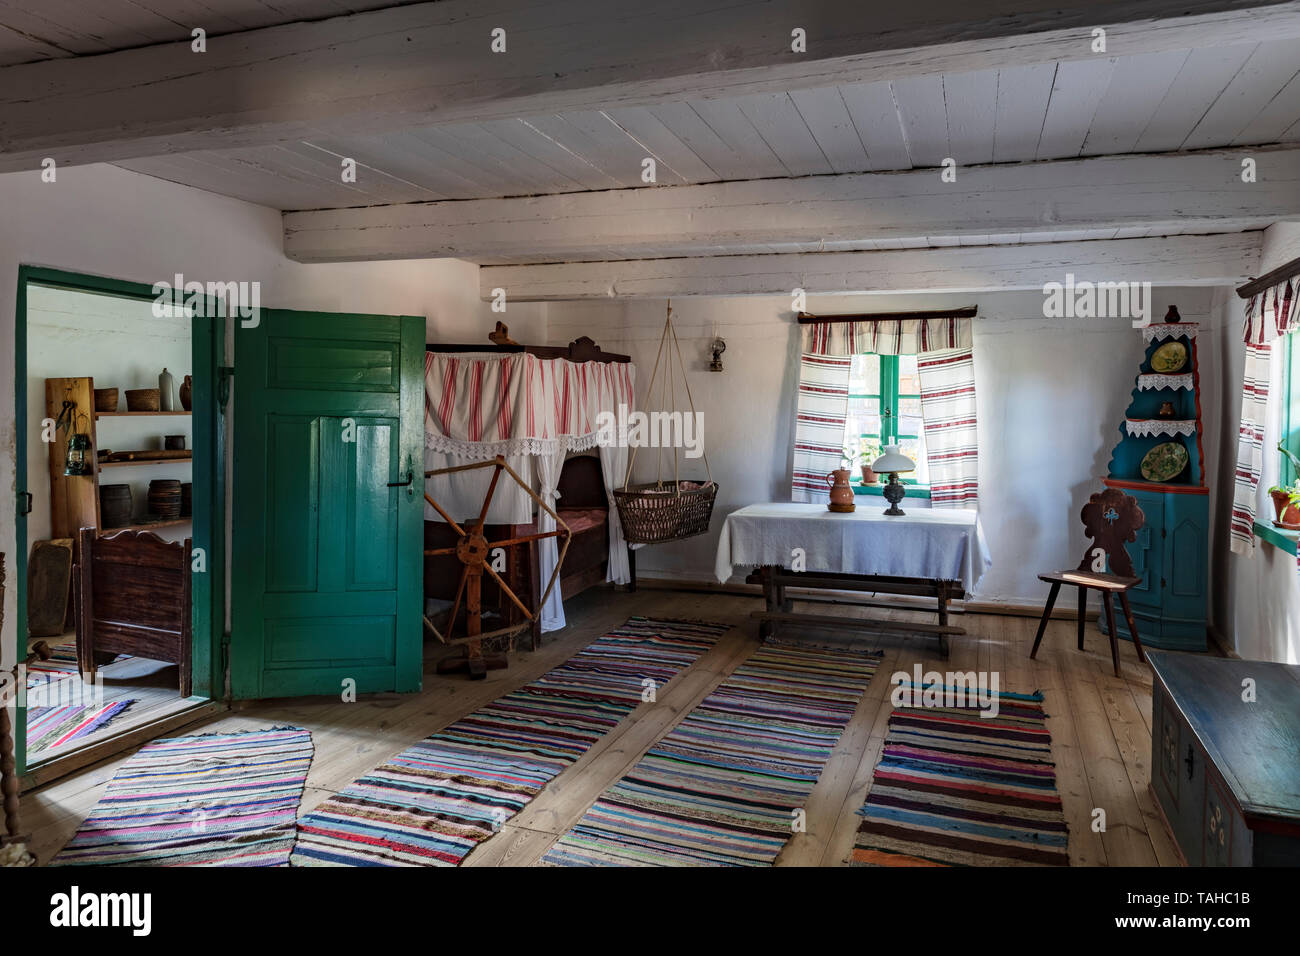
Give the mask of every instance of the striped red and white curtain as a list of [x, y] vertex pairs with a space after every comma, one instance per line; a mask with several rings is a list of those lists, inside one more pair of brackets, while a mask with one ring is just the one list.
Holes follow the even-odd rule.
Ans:
[[1297, 298], [1300, 294], [1300, 279], [1290, 279], [1249, 298], [1246, 303], [1244, 328], [1245, 354], [1241, 416], [1238, 435], [1236, 468], [1234, 476], [1233, 507], [1230, 526], [1230, 549], [1237, 554], [1251, 554], [1255, 545], [1254, 524], [1257, 511], [1271, 371], [1271, 344], [1281, 336], [1300, 328], [1300, 319], [1297, 315]]
[[978, 444], [971, 320], [965, 318], [873, 320], [836, 323], [815, 323], [804, 325], [794, 446], [792, 501], [821, 501], [827, 491], [826, 474], [841, 465], [851, 357], [856, 354], [917, 354], [922, 394], [921, 399], [933, 508], [978, 508]]

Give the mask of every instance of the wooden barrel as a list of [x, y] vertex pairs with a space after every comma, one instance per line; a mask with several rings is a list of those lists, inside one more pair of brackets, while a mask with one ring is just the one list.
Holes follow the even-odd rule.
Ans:
[[192, 516], [192, 492], [193, 486], [191, 482], [186, 482], [181, 485], [181, 517], [188, 517]]
[[174, 479], [156, 479], [150, 482], [148, 497], [148, 505], [149, 513], [157, 518], [172, 519], [179, 517], [181, 512], [181, 481]]
[[100, 486], [100, 499], [101, 525], [105, 528], [115, 528], [130, 525], [133, 507], [131, 487], [127, 484], [107, 484]]

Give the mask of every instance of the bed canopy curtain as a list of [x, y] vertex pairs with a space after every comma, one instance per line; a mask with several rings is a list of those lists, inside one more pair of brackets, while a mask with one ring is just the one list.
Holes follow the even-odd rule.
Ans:
[[[540, 358], [529, 353], [425, 353], [426, 411], [426, 470], [503, 455], [524, 479], [534, 481], [540, 495], [554, 507], [558, 499], [557, 483], [568, 453], [597, 449], [607, 495], [612, 503], [613, 484], [627, 467], [627, 447], [598, 443], [601, 412], [617, 414], [620, 404], [633, 409], [635, 368], [631, 363], [583, 362]], [[485, 471], [430, 478], [425, 490], [453, 516], [478, 514], [489, 479]], [[531, 501], [521, 489], [500, 486], [488, 523], [526, 523], [533, 520]], [[609, 547], [607, 580], [620, 584], [630, 581], [626, 544], [615, 507], [608, 515]], [[562, 598], [558, 581], [540, 615], [543, 632], [564, 627]], [[547, 581], [555, 566], [558, 551], [554, 537], [539, 542], [540, 579]], [[554, 518], [540, 510], [536, 517], [538, 532], [555, 530]], [[436, 513], [425, 507], [428, 520], [440, 520]]]
[[916, 355], [921, 385], [921, 401], [932, 508], [978, 508], [978, 451], [971, 320], [963, 317], [812, 322], [802, 325], [802, 343], [793, 458], [792, 501], [823, 501], [827, 490], [825, 476], [840, 465], [844, 443], [851, 358], [856, 354]]
[[1271, 373], [1270, 367], [1272, 342], [1300, 328], [1297, 301], [1300, 296], [1300, 278], [1291, 278], [1249, 297], [1245, 304], [1244, 332], [1245, 352], [1241, 416], [1238, 435], [1233, 504], [1230, 529], [1230, 549], [1237, 554], [1251, 554], [1255, 546], [1254, 526], [1263, 458], [1263, 448]]

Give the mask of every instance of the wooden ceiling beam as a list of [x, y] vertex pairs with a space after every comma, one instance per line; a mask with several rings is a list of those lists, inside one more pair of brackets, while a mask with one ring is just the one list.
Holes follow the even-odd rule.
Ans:
[[628, 298], [675, 298], [687, 296], [791, 296], [797, 288], [809, 295], [930, 292], [966, 293], [1043, 288], [1047, 282], [1106, 282], [1148, 282], [1155, 286], [1184, 285], [1235, 285], [1258, 267], [1261, 232], [1232, 234], [865, 252], [726, 256], [578, 263], [487, 266], [480, 269], [481, 295], [486, 301], [505, 289], [506, 302]]
[[[285, 255], [303, 263], [454, 256], [482, 263], [549, 262], [749, 252], [772, 242], [812, 246], [887, 240], [925, 246], [932, 240], [1142, 227], [1173, 232], [1220, 232], [1262, 227], [1278, 219], [1300, 217], [1300, 147], [1137, 155], [958, 168], [955, 182], [943, 182], [937, 170], [851, 174], [561, 194], [522, 198], [431, 202], [285, 213]], [[1242, 159], [1253, 157], [1255, 180], [1243, 183]]]
[[[443, 0], [210, 37], [202, 54], [185, 42], [0, 68], [0, 171], [37, 170], [47, 157], [61, 164], [117, 161], [179, 152], [224, 149], [451, 123], [815, 87], [928, 74], [1279, 39], [1300, 33], [1297, 0], [1005, 0], [994, 13], [967, 0], [872, 5], [855, 0], [777, 0], [744, 6], [725, 0], [554, 0]], [[1106, 29], [1106, 54], [1092, 52], [1095, 28]], [[491, 52], [492, 30], [505, 30], [505, 53]], [[791, 50], [795, 29], [806, 30], [807, 52]]]

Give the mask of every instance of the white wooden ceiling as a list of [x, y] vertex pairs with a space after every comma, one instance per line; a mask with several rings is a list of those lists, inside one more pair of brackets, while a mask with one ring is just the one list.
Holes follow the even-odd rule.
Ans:
[[[966, 165], [1300, 141], [1300, 64], [1294, 40], [1287, 40], [1062, 62], [733, 98], [679, 101], [656, 106], [525, 117], [350, 138], [331, 138], [256, 148], [182, 154], [124, 162], [125, 168], [280, 209], [334, 208], [402, 202], [516, 196], [642, 186], [642, 160], [656, 158], [658, 186], [737, 180], [933, 167], [949, 156]], [[339, 166], [344, 156], [358, 163], [357, 182], [342, 183]]]
[[402, 4], [400, 0], [0, 0], [0, 67], [35, 61], [88, 55], [189, 39], [193, 28], [202, 26], [210, 37], [303, 20], [318, 19]]

